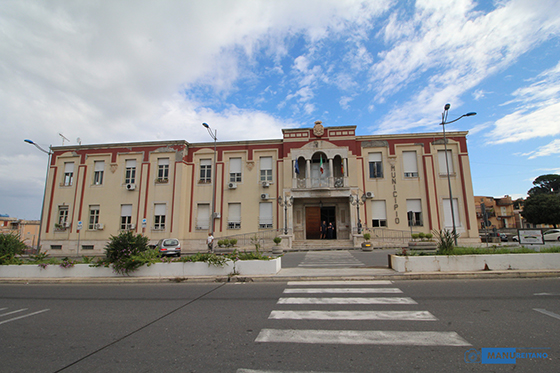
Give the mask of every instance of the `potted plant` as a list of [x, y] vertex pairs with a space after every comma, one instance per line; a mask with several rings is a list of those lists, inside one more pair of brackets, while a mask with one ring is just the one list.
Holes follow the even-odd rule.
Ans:
[[365, 241], [361, 244], [363, 252], [364, 251], [371, 251], [373, 250], [373, 246], [371, 242], [369, 242], [371, 235], [370, 233], [365, 233], [364, 232], [363, 237]]
[[282, 238], [280, 237], [275, 237], [273, 240], [273, 241], [275, 244], [275, 245], [272, 250], [272, 253], [276, 255], [277, 253], [278, 255], [283, 253], [283, 248], [278, 246], [282, 240]]

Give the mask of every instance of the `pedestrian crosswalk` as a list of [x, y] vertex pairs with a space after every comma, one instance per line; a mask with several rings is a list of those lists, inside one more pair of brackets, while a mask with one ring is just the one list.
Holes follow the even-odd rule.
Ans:
[[[301, 320], [328, 321], [328, 329], [307, 329], [303, 323], [301, 328], [274, 328], [274, 323], [271, 323], [272, 328], [266, 328], [261, 330], [254, 342], [262, 343], [344, 344], [349, 345], [389, 345], [412, 346], [470, 346], [471, 344], [453, 331], [414, 330], [414, 325], [410, 331], [396, 330], [376, 330], [375, 323], [379, 321], [412, 322], [437, 322], [438, 318], [426, 310], [403, 310], [403, 307], [419, 304], [411, 298], [401, 296], [403, 292], [390, 281], [290, 281], [283, 293], [290, 296], [281, 296], [277, 303], [279, 309], [273, 310], [268, 319], [277, 322], [281, 320]], [[349, 330], [336, 328], [336, 321], [344, 322], [354, 320], [371, 321], [372, 330]], [[385, 309], [393, 306], [399, 308], [394, 310]], [[302, 309], [310, 305], [315, 309]], [[293, 305], [295, 309], [284, 309]]]
[[366, 265], [357, 259], [347, 250], [342, 250], [340, 251], [327, 251], [329, 252], [311, 251], [307, 252], [302, 262], [297, 266], [302, 267], [319, 267], [323, 268], [336, 267], [362, 267]]
[[14, 310], [10, 310], [7, 308], [0, 308], [0, 325], [18, 320], [29, 317], [37, 315], [44, 312], [49, 311], [49, 309], [45, 309], [28, 313], [24, 313], [29, 310], [26, 308], [18, 309]]

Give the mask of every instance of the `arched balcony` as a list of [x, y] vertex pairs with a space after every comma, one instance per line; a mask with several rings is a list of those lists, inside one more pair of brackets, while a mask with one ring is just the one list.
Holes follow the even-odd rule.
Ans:
[[338, 154], [330, 155], [322, 151], [316, 151], [308, 158], [301, 156], [294, 160], [293, 184], [293, 188], [297, 189], [336, 188], [342, 188], [347, 186], [347, 178], [348, 172], [347, 167], [347, 159]]

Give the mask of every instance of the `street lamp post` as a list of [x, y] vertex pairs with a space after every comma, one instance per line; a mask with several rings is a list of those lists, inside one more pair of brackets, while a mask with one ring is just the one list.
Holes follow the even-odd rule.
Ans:
[[281, 196], [279, 196], [278, 199], [278, 203], [279, 205], [284, 207], [284, 221], [285, 219], [284, 226], [284, 235], [288, 235], [287, 218], [287, 211], [288, 207], [292, 207], [294, 199], [293, 196], [288, 197], [286, 196], [283, 200]]
[[46, 172], [44, 190], [42, 204], [41, 209], [41, 213], [39, 221], [39, 230], [38, 234], [36, 254], [40, 253], [40, 245], [42, 226], [42, 222], [43, 218], [44, 208], [48, 178], [48, 172], [49, 170], [52, 152], [51, 146], [49, 146], [49, 150], [47, 151], [31, 140], [25, 138], [24, 142], [28, 143], [34, 146], [42, 152], [47, 154], [48, 156], [47, 170]]
[[362, 226], [360, 216], [359, 206], [365, 204], [366, 199], [367, 199], [365, 194], [362, 195], [361, 200], [358, 194], [356, 195], [351, 195], [350, 197], [350, 201], [352, 205], [356, 206], [357, 210], [357, 217], [358, 221], [357, 222], [357, 230], [358, 234], [362, 234]]
[[213, 186], [212, 195], [211, 211], [210, 224], [210, 232], [213, 237], [214, 233], [215, 207], [216, 187], [216, 174], [217, 176], [216, 167], [216, 148], [217, 134], [217, 130], [212, 131], [211, 127], [206, 123], [201, 123], [207, 130], [211, 137], [214, 141], [214, 154], [213, 158], [212, 171], [213, 175], [211, 177]]
[[456, 225], [454, 213], [453, 199], [449, 167], [447, 143], [445, 128], [445, 125], [455, 122], [465, 117], [472, 116], [476, 115], [476, 112], [470, 112], [459, 117], [451, 121], [447, 121], [448, 116], [448, 112], [450, 108], [450, 104], [448, 103], [444, 106], [444, 110], [442, 113], [442, 121], [440, 124], [443, 128], [443, 133], [445, 154], [446, 168], [447, 178], [449, 191], [450, 203], [451, 214], [452, 220], [453, 233], [455, 246], [457, 246], [457, 240]]

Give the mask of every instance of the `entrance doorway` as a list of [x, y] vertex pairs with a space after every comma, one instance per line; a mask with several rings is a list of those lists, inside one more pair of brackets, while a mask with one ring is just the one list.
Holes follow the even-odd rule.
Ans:
[[333, 239], [336, 239], [336, 210], [335, 206], [324, 207], [314, 206], [307, 206], [305, 210], [306, 234], [306, 239], [320, 239], [321, 235], [320, 230], [322, 221], [326, 221], [327, 227], [330, 222], [334, 225]]

